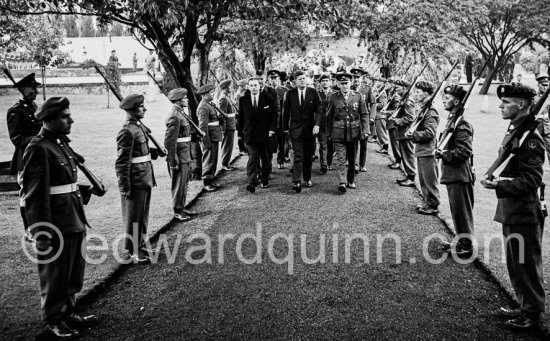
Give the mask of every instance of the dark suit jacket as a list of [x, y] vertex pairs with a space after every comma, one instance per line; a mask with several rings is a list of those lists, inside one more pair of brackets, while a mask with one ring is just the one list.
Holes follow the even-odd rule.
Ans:
[[297, 88], [290, 90], [285, 94], [285, 98], [283, 104], [283, 116], [284, 130], [290, 132], [290, 137], [293, 139], [299, 138], [303, 130], [307, 138], [312, 138], [313, 136], [312, 132], [314, 125], [321, 126], [321, 119], [322, 103], [319, 94], [314, 88], [306, 87], [305, 92], [305, 99], [301, 106], [298, 98], [299, 93]]
[[239, 99], [239, 109], [238, 132], [238, 136], [242, 137], [247, 144], [256, 143], [264, 143], [268, 142], [269, 136], [269, 131], [275, 132], [277, 124], [277, 109], [271, 96], [265, 92], [261, 91], [259, 95], [259, 102], [256, 109], [253, 108], [252, 103], [252, 95], [248, 90], [247, 93]]

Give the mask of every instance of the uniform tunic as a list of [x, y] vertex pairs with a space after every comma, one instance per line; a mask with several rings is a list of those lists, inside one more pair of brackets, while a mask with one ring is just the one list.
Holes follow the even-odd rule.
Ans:
[[223, 119], [223, 130], [224, 132], [221, 146], [222, 160], [222, 166], [229, 166], [231, 159], [231, 155], [233, 150], [234, 144], [236, 125], [236, 114], [232, 104], [228, 98], [224, 96], [222, 96], [219, 101], [220, 106], [220, 110], [225, 113], [228, 117]]
[[204, 185], [206, 186], [211, 184], [214, 178], [217, 166], [218, 159], [219, 145], [220, 141], [222, 141], [222, 136], [218, 114], [214, 107], [204, 100], [201, 100], [197, 109], [197, 114], [199, 121], [199, 128], [206, 133], [201, 142], [202, 156], [202, 177]]
[[399, 144], [400, 152], [404, 169], [406, 174], [409, 179], [414, 180], [416, 173], [416, 167], [414, 157], [414, 145], [412, 140], [405, 137], [405, 134], [413, 123], [416, 117], [415, 110], [414, 111], [415, 103], [409, 97], [405, 102], [402, 108], [401, 108], [393, 121], [396, 128], [395, 137]]

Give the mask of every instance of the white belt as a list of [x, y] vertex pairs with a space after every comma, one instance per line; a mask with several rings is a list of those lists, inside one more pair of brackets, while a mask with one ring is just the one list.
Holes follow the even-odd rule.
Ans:
[[499, 181], [504, 180], [514, 180], [514, 178], [508, 177], [499, 177], [498, 179]]
[[51, 186], [49, 192], [50, 195], [64, 194], [69, 193], [76, 192], [78, 189], [78, 185], [77, 183], [74, 183], [70, 184], [55, 186]]
[[188, 137], [182, 137], [177, 139], [177, 141], [178, 143], [183, 142], [191, 142], [191, 138], [190, 136]]
[[225, 115], [229, 118], [232, 118], [236, 116], [236, 114], [232, 113], [233, 114], [229, 114]]
[[219, 121], [214, 121], [216, 122], [210, 122], [209, 121], [208, 126], [219, 126]]
[[131, 159], [131, 163], [141, 163], [151, 161], [151, 157], [148, 153], [148, 155], [137, 157], [135, 157]]

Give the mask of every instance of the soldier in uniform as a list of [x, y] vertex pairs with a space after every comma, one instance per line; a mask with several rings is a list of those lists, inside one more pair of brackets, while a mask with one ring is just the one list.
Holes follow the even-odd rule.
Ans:
[[[347, 73], [342, 73], [337, 75], [341, 90], [331, 95], [327, 109], [326, 126], [328, 138], [332, 140], [337, 154], [339, 182], [338, 190], [342, 193], [346, 192], [346, 187], [352, 189], [357, 188], [354, 181], [355, 173], [354, 167], [357, 149], [357, 141], [362, 138], [366, 138], [369, 129], [367, 108], [363, 96], [356, 92], [350, 90], [351, 75]], [[348, 164], [346, 173], [346, 160]]]
[[[415, 145], [415, 150], [414, 155], [417, 159], [419, 180], [424, 203], [418, 207], [418, 212], [422, 214], [431, 215], [439, 214], [438, 207], [440, 203], [439, 186], [439, 168], [434, 156], [437, 139], [436, 135], [439, 122], [439, 117], [438, 113], [433, 107], [425, 108], [425, 104], [433, 94], [434, 88], [432, 84], [426, 81], [419, 81], [415, 86], [413, 95], [417, 104], [416, 113], [420, 122], [414, 131], [407, 130], [404, 137], [412, 139]], [[422, 114], [423, 110], [426, 113]], [[404, 185], [404, 183], [399, 184]]]
[[[455, 116], [467, 92], [461, 86], [453, 85], [445, 87], [443, 103], [445, 110], [449, 111], [445, 131], [453, 131], [451, 137], [443, 150], [436, 149], [435, 157], [442, 160], [442, 174], [440, 182], [446, 185], [449, 199], [451, 214], [457, 235], [462, 234], [473, 236], [474, 230], [473, 212], [474, 200], [474, 174], [470, 160], [472, 160], [473, 126], [463, 118]], [[472, 252], [472, 238], [463, 237], [459, 239], [455, 249], [457, 254], [469, 257]]]
[[197, 108], [197, 115], [199, 119], [199, 128], [206, 133], [201, 142], [202, 158], [202, 165], [203, 169], [202, 176], [204, 188], [207, 192], [214, 192], [219, 186], [213, 183], [218, 161], [219, 143], [222, 139], [220, 124], [217, 111], [210, 102], [213, 100], [214, 85], [204, 85], [196, 92], [203, 97]]
[[[237, 105], [237, 110], [240, 100], [240, 98], [246, 94], [248, 82], [247, 80], [241, 80], [237, 82], [237, 90], [234, 96], [235, 100], [235, 104]], [[238, 142], [239, 154], [241, 156], [247, 155], [247, 151], [244, 142], [241, 138], [238, 138]], [[238, 112], [237, 115], [237, 125], [239, 120], [238, 116]]]
[[43, 253], [38, 255], [38, 269], [41, 291], [41, 308], [43, 320], [47, 323], [46, 331], [56, 339], [69, 339], [81, 335], [77, 329], [88, 327], [99, 321], [95, 315], [83, 316], [75, 311], [75, 294], [82, 290], [85, 268], [85, 256], [82, 251], [85, 239], [87, 222], [84, 210], [84, 204], [89, 198], [90, 193], [85, 193], [77, 183], [77, 167], [68, 146], [68, 139], [66, 135], [70, 134], [73, 121], [69, 107], [69, 100], [64, 97], [52, 97], [45, 101], [35, 113], [36, 120], [44, 123], [38, 135], [31, 139], [24, 153], [22, 173], [26, 216], [30, 225], [29, 229], [36, 239], [36, 248]]
[[219, 102], [220, 110], [226, 114], [223, 118], [223, 137], [221, 147], [221, 153], [222, 169], [226, 171], [231, 171], [235, 169], [234, 167], [230, 166], [231, 157], [234, 145], [236, 125], [236, 113], [231, 98], [231, 80], [225, 80], [220, 83], [220, 88], [222, 93]]
[[115, 164], [115, 169], [118, 180], [118, 185], [121, 196], [122, 215], [126, 233], [125, 248], [128, 252], [129, 257], [134, 263], [141, 264], [148, 263], [150, 259], [144, 242], [147, 232], [152, 187], [156, 186], [151, 159], [157, 159], [157, 150], [148, 146], [148, 139], [145, 127], [140, 122], [146, 112], [143, 95], [132, 94], [126, 97], [121, 102], [119, 107], [126, 111], [126, 121], [116, 137], [117, 145], [117, 158]]
[[189, 179], [190, 177], [189, 171], [192, 160], [191, 147], [191, 132], [189, 123], [182, 113], [186, 114], [189, 118], [188, 109], [187, 90], [183, 88], [178, 88], [170, 91], [167, 97], [173, 104], [172, 109], [166, 120], [166, 128], [164, 145], [167, 151], [167, 160], [172, 180], [171, 186], [172, 200], [172, 205], [174, 213], [174, 218], [181, 221], [189, 220], [191, 215], [197, 214], [196, 212], [185, 209]]
[[[498, 202], [494, 220], [502, 224], [506, 248], [506, 260], [511, 283], [520, 304], [520, 309], [500, 308], [497, 314], [507, 319], [505, 327], [525, 330], [539, 327], [541, 314], [545, 313], [545, 289], [543, 285], [542, 260], [542, 238], [544, 222], [544, 216], [538, 194], [538, 190], [542, 182], [545, 153], [544, 142], [538, 131], [530, 133], [501, 172], [499, 178], [491, 179], [484, 177], [481, 182], [485, 188], [495, 190]], [[530, 123], [529, 108], [536, 94], [535, 89], [519, 84], [510, 84], [497, 87], [497, 94], [501, 101], [500, 107], [503, 118], [511, 121], [502, 145], [508, 145], [512, 137], [521, 136], [526, 129], [522, 123]]]
[[322, 174], [326, 174], [327, 170], [332, 168], [332, 159], [334, 151], [333, 146], [333, 142], [327, 140], [326, 119], [326, 114], [330, 98], [330, 97], [334, 92], [331, 88], [331, 82], [330, 75], [326, 74], [322, 74], [320, 77], [320, 83], [321, 87], [319, 93], [321, 100], [321, 106], [322, 104], [320, 127], [318, 135], [320, 160], [321, 166], [320, 170]]
[[[376, 141], [376, 134], [373, 129], [374, 121], [376, 114], [376, 102], [373, 91], [371, 86], [362, 83], [362, 77], [367, 73], [361, 69], [353, 69], [349, 72], [353, 75], [354, 85], [351, 86], [351, 90], [354, 90], [363, 96], [367, 108], [369, 124], [370, 138]], [[365, 164], [366, 166], [367, 142], [367, 137], [359, 140], [358, 154], [356, 158], [355, 171], [356, 175], [359, 171], [366, 172]]]
[[[550, 163], [550, 106], [543, 109], [545, 110], [541, 110], [536, 119], [540, 122], [538, 126], [538, 130], [544, 141], [547, 155]], [[541, 96], [546, 90], [550, 84], [550, 77], [547, 75], [542, 75], [536, 78], [538, 84], [538, 92]]]
[[15, 84], [15, 87], [21, 91], [23, 95], [14, 106], [8, 109], [7, 116], [7, 125], [10, 139], [16, 148], [10, 166], [10, 170], [11, 174], [17, 174], [17, 181], [20, 187], [20, 212], [23, 222], [26, 240], [33, 241], [28, 230], [28, 225], [25, 213], [24, 200], [22, 184], [23, 156], [25, 149], [32, 138], [38, 134], [41, 128], [40, 122], [36, 120], [34, 115], [38, 105], [34, 101], [37, 96], [37, 87], [41, 84], [35, 81], [35, 73], [31, 73]]
[[[379, 93], [376, 97], [376, 110], [375, 121], [374, 125], [380, 146], [382, 146], [376, 150], [379, 153], [389, 155], [388, 147], [390, 142], [386, 125], [386, 121], [387, 117], [385, 112], [382, 112], [382, 110], [387, 103], [389, 94], [388, 93], [389, 88], [386, 88], [384, 84], [381, 84]], [[390, 84], [387, 81], [386, 84]]]
[[397, 128], [395, 125], [393, 120], [389, 120], [392, 114], [398, 108], [400, 101], [401, 97], [404, 92], [403, 86], [409, 86], [409, 84], [403, 81], [398, 80], [395, 84], [395, 91], [390, 91], [391, 87], [391, 83], [386, 83], [385, 88], [389, 98], [388, 99], [390, 102], [387, 108], [386, 112], [382, 113], [386, 116], [386, 127], [388, 132], [392, 153], [395, 160], [387, 165], [391, 169], [401, 169], [402, 158], [399, 143], [397, 139]]
[[[283, 115], [279, 113], [278, 119], [276, 135], [277, 143], [277, 169], [285, 169], [284, 162], [288, 159], [289, 155], [289, 137], [284, 133], [283, 120]], [[279, 101], [279, 108], [282, 108], [284, 95], [289, 90], [285, 87], [281, 86], [281, 82], [280, 77], [281, 73], [277, 70], [270, 70], [267, 72], [268, 82], [269, 84], [277, 93]]]

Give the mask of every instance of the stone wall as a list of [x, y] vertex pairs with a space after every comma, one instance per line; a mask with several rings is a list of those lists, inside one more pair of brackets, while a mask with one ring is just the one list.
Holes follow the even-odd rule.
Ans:
[[[79, 84], [52, 85], [46, 87], [46, 91], [47, 97], [54, 95], [69, 94], [105, 94], [107, 89], [105, 85], [94, 83], [81, 83]], [[129, 94], [134, 93], [143, 94], [147, 92], [148, 87], [148, 83], [126, 83], [121, 85], [121, 92], [123, 96]], [[0, 96], [9, 95], [16, 95], [20, 93], [18, 91], [12, 87], [0, 87]], [[39, 97], [41, 94], [43, 89], [39, 88]]]

